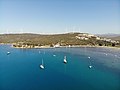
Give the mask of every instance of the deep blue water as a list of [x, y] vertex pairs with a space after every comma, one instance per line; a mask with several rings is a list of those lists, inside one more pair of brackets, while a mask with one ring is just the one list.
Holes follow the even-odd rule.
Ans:
[[[0, 90], [120, 90], [120, 48], [119, 50], [115, 49], [97, 48], [64, 48], [44, 49], [19, 49], [11, 48], [10, 45], [0, 45]], [[43, 58], [45, 68], [44, 70], [40, 69], [39, 65], [40, 65]], [[64, 65], [63, 60], [64, 56], [67, 56], [67, 59], [68, 63]], [[89, 64], [90, 65], [94, 66], [90, 69], [88, 68]], [[8, 50], [12, 54], [7, 55]], [[92, 57], [89, 60], [88, 56]], [[55, 55], [57, 56], [52, 56]]]

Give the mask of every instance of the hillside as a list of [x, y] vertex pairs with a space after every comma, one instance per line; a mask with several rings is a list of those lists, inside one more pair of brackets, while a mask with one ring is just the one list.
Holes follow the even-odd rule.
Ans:
[[98, 36], [110, 38], [111, 37], [115, 37], [120, 36], [120, 34], [114, 34], [110, 33], [112, 34], [109, 33], [107, 34], [95, 34]]
[[105, 46], [107, 45], [108, 46], [113, 44], [114, 43], [118, 45], [119, 44], [115, 42], [117, 41], [113, 41], [108, 39], [101, 38], [87, 33], [74, 33], [58, 34], [48, 35], [36, 34], [32, 34], [26, 33], [24, 34], [1, 34], [0, 37], [0, 43], [16, 43], [18, 45], [28, 45], [39, 46], [50, 45], [50, 46], [54, 45], [58, 43], [63, 46], [70, 45], [105, 45]]
[[110, 39], [116, 40], [120, 41], [120, 36], [115, 36], [117, 37], [110, 37]]
[[43, 45], [48, 44], [46, 45], [54, 43], [55, 44], [59, 42], [66, 43], [66, 44], [69, 43], [70, 44], [71, 42], [71, 45], [74, 41], [74, 44], [80, 43], [83, 44], [88, 44], [82, 40], [81, 41], [76, 39], [75, 35], [76, 36], [79, 34], [77, 33], [73, 33], [75, 34], [69, 33], [65, 34], [62, 34], [48, 35], [32, 34], [6, 34], [0, 35], [0, 42], [3, 43], [15, 43], [22, 42], [34, 44], [42, 44]]
[[98, 36], [106, 38], [109, 38], [113, 40], [117, 40], [120, 41], [120, 34], [95, 34]]

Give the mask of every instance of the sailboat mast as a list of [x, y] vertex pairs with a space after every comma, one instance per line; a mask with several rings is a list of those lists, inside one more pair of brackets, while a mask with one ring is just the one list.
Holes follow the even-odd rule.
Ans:
[[42, 66], [43, 64], [43, 58], [42, 60]]
[[65, 61], [66, 60], [66, 56], [64, 56]]

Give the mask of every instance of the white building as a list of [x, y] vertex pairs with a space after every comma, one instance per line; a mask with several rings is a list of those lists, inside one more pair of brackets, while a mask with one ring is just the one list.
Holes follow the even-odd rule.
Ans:
[[60, 47], [60, 44], [58, 43], [53, 46], [55, 47]]
[[96, 37], [97, 40], [100, 40], [100, 37]]

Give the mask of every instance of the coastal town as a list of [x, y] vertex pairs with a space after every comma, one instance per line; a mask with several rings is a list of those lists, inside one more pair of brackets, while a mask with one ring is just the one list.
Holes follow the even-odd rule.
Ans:
[[116, 43], [116, 44], [120, 42], [118, 41], [113, 40], [105, 38], [104, 38], [97, 36], [96, 36], [92, 34], [85, 33], [83, 34], [77, 34], [79, 35], [75, 37], [78, 39], [83, 40], [88, 40], [92, 38], [96, 38], [94, 39], [104, 41], [112, 43]]

